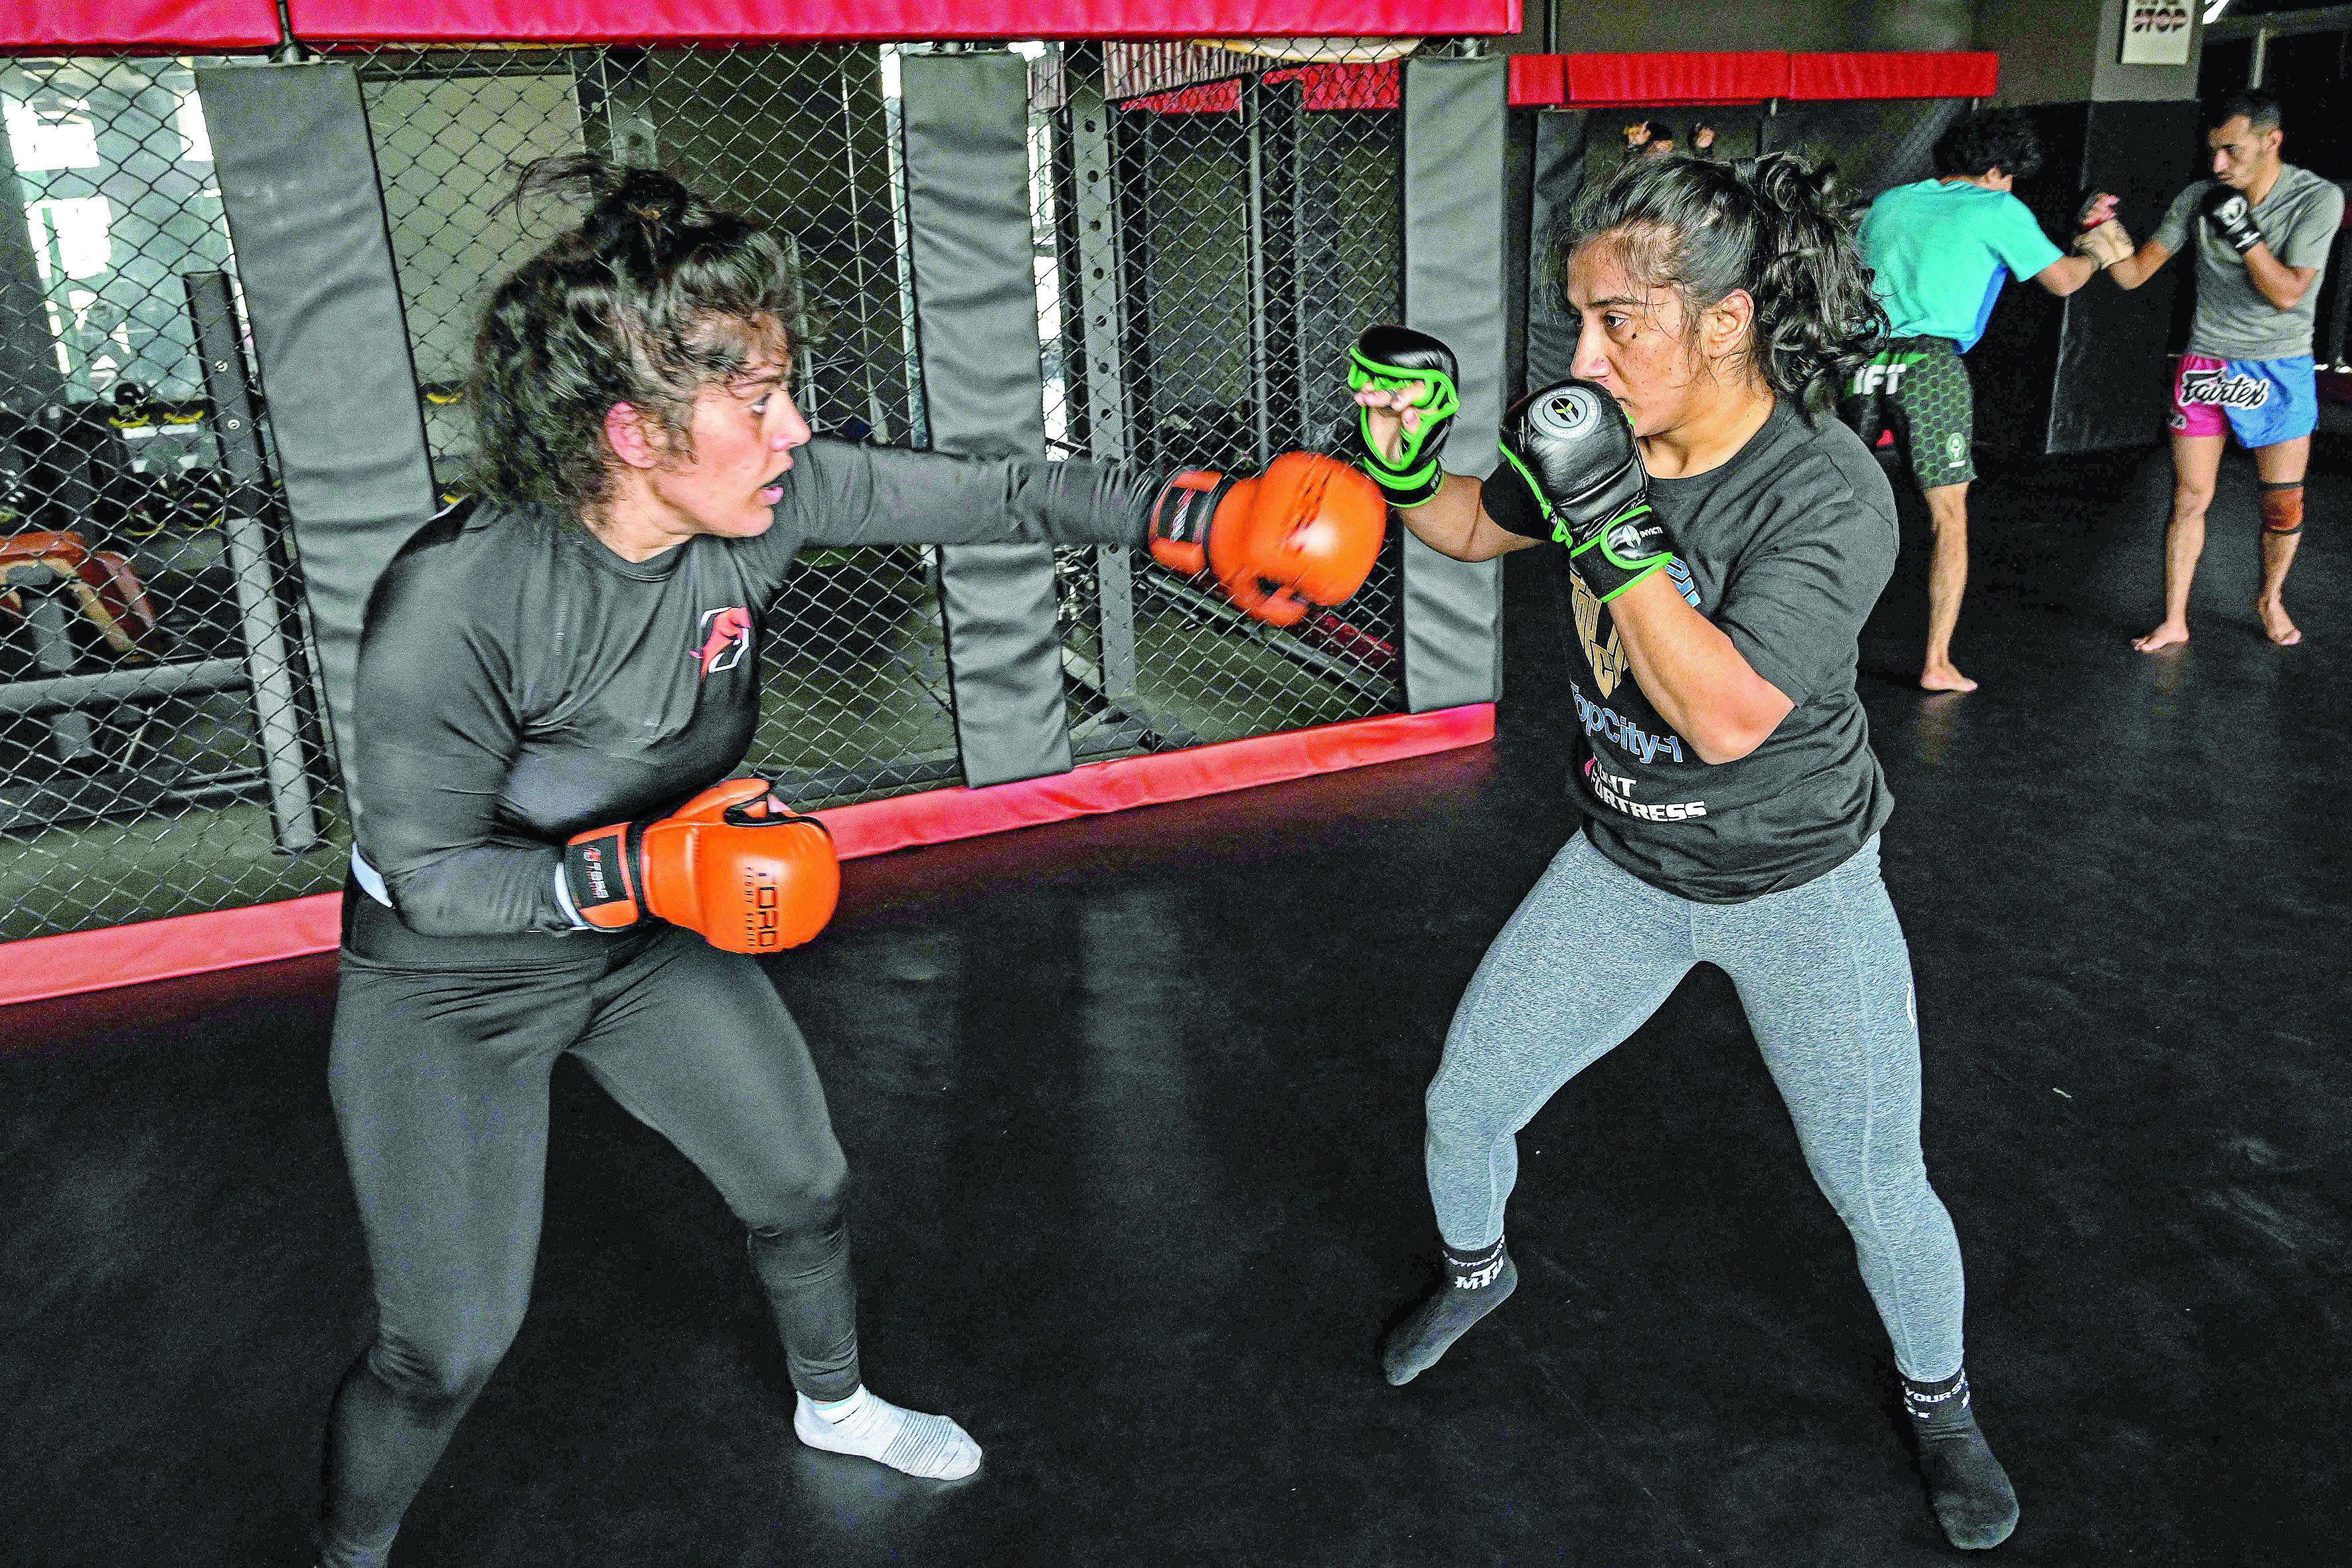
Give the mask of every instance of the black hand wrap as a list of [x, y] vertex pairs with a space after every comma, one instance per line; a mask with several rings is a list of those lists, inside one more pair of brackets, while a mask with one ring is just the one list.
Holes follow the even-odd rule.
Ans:
[[2217, 183], [2208, 188], [2199, 203], [2201, 215], [2219, 237], [2242, 256], [2265, 239], [2253, 219], [2251, 205], [2242, 193], [2228, 185]]
[[1349, 385], [1352, 393], [1373, 387], [1394, 393], [1418, 384], [1423, 390], [1412, 405], [1421, 414], [1416, 428], [1403, 430], [1397, 458], [1387, 458], [1370, 437], [1370, 420], [1373, 410], [1359, 406], [1342, 432], [1342, 455], [1375, 479], [1392, 506], [1411, 509], [1434, 497], [1444, 478], [1438, 459], [1459, 405], [1456, 359], [1442, 341], [1402, 326], [1382, 323], [1367, 329], [1349, 352]]
[[1549, 538], [1569, 549], [1571, 567], [1598, 599], [1605, 603], [1673, 561], [1673, 540], [1647, 504], [1647, 479], [1630, 424], [1613, 399], [1595, 384], [1571, 379], [1530, 393], [1506, 412], [1498, 442], [1505, 460], [1483, 486], [1482, 507], [1496, 525], [1524, 537]]

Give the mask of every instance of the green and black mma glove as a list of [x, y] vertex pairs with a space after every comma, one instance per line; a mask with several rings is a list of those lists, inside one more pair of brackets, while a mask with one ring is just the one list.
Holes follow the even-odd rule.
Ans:
[[1598, 600], [1606, 603], [1674, 560], [1674, 542], [1647, 502], [1647, 478], [1629, 420], [1613, 398], [1595, 384], [1571, 378], [1542, 388], [1518, 400], [1504, 416], [1498, 442], [1504, 460], [1482, 485], [1482, 508], [1496, 525], [1523, 537], [1552, 540], [1568, 549], [1571, 569]]
[[1385, 457], [1371, 438], [1369, 421], [1372, 410], [1359, 407], [1344, 433], [1344, 456], [1370, 477], [1381, 489], [1391, 505], [1402, 509], [1421, 505], [1435, 496], [1444, 479], [1438, 460], [1459, 405], [1457, 360], [1441, 340], [1402, 326], [1381, 323], [1366, 330], [1350, 351], [1348, 384], [1352, 393], [1374, 386], [1391, 393], [1422, 388], [1412, 405], [1420, 412], [1417, 428], [1403, 429], [1397, 457]]

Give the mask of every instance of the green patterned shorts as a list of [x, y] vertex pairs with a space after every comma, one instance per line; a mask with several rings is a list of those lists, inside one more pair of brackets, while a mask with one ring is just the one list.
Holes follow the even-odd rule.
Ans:
[[1849, 376], [1840, 405], [1840, 415], [1874, 449], [1893, 447], [1904, 453], [1920, 489], [1965, 483], [1976, 478], [1972, 457], [1973, 409], [1969, 376], [1950, 340], [1936, 337], [1890, 339], [1886, 348]]

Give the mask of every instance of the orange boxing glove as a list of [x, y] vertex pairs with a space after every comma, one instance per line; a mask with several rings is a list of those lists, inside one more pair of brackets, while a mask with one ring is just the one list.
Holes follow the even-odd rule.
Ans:
[[1270, 625], [1293, 626], [1317, 606], [1339, 605], [1361, 586], [1377, 560], [1385, 531], [1387, 504], [1378, 486], [1362, 472], [1329, 456], [1301, 451], [1281, 454], [1262, 475], [1243, 479], [1198, 470], [1180, 473], [1167, 480], [1153, 505], [1148, 541], [1155, 561], [1187, 576], [1210, 571], [1239, 609]]
[[697, 931], [723, 951], [760, 955], [808, 942], [823, 929], [837, 904], [840, 877], [830, 833], [819, 819], [793, 813], [761, 779], [728, 780], [704, 790], [669, 816], [583, 831], [568, 841], [556, 879], [559, 901], [577, 927], [622, 930], [648, 915]]

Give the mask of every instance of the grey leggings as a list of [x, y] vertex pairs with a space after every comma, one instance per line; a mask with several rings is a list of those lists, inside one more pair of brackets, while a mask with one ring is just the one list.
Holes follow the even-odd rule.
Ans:
[[1907, 948], [1880, 874], [1876, 837], [1843, 864], [1801, 887], [1731, 906], [1692, 901], [1651, 886], [1607, 861], [1580, 832], [1560, 852], [1489, 949], [1455, 1013], [1439, 1069], [1427, 1092], [1426, 1170], [1441, 1235], [1456, 1249], [1481, 1249], [1502, 1237], [1505, 1206], [1517, 1177], [1517, 1133], [1568, 1079], [1614, 1047], [1654, 1012], [1696, 963], [1714, 963], [1728, 973], [1791, 1118], [1812, 1175], [1853, 1235], [1863, 1275], [1906, 1377], [1934, 1382], [1958, 1371], [1962, 1359], [1963, 1270], [1950, 1218], [1928, 1183], [1920, 1149], [1920, 1058]]

